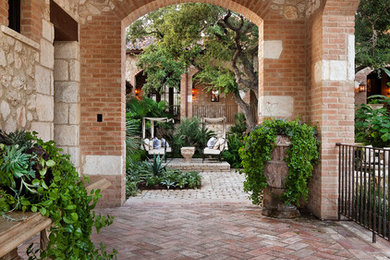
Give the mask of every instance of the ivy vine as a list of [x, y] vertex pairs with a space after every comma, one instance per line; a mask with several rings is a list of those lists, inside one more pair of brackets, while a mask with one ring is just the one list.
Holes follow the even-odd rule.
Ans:
[[266, 178], [264, 174], [264, 168], [266, 163], [271, 160], [271, 155], [275, 145], [277, 135], [287, 136], [292, 141], [287, 151], [287, 156], [284, 160], [287, 162], [289, 170], [286, 182], [286, 189], [283, 195], [283, 199], [286, 204], [292, 204], [298, 206], [301, 199], [307, 200], [309, 192], [308, 182], [312, 175], [314, 167], [318, 162], [319, 154], [319, 142], [316, 137], [317, 132], [315, 127], [302, 123], [298, 120], [293, 121], [279, 120], [267, 120], [255, 128], [245, 139], [244, 146], [239, 150], [243, 168], [242, 172], [246, 177], [244, 184], [244, 191], [251, 193], [250, 198], [254, 204], [259, 204], [262, 192], [267, 186]]
[[112, 224], [113, 218], [109, 216], [105, 217], [95, 214], [94, 209], [98, 200], [101, 196], [99, 190], [88, 193], [84, 186], [88, 179], [80, 180], [79, 175], [70, 161], [69, 156], [61, 153], [61, 149], [57, 148], [53, 141], [45, 142], [36, 137], [36, 133], [32, 134], [23, 132], [18, 132], [7, 134], [0, 132], [0, 215], [7, 218], [7, 213], [16, 210], [39, 212], [43, 215], [51, 218], [53, 223], [50, 229], [48, 248], [43, 251], [29, 247], [28, 252], [30, 259], [44, 258], [59, 259], [111, 259], [116, 257], [116, 250], [109, 254], [101, 243], [97, 249], [91, 240], [91, 235], [94, 227], [98, 233], [102, 227]]

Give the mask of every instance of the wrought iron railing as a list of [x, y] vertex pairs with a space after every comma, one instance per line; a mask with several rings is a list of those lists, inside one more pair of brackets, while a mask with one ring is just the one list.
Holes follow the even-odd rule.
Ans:
[[390, 241], [389, 231], [390, 233], [390, 180], [389, 176], [390, 160], [389, 161], [390, 149], [385, 149], [362, 146], [341, 144], [336, 144], [339, 148], [339, 195], [338, 204], [339, 220], [343, 216], [354, 221], [372, 232], [372, 241], [376, 242], [376, 234]]

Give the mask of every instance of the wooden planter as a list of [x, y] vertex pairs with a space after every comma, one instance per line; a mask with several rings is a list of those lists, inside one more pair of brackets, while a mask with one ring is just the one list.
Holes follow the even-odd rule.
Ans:
[[267, 188], [264, 189], [263, 202], [263, 207], [262, 214], [266, 216], [278, 218], [294, 218], [299, 216], [300, 214], [296, 207], [292, 205], [286, 205], [282, 200], [282, 196], [285, 191], [285, 182], [288, 175], [288, 166], [284, 159], [287, 155], [287, 149], [291, 143], [288, 137], [282, 136], [277, 136], [276, 146], [272, 153], [271, 161], [267, 162], [264, 168], [264, 174], [267, 180]]

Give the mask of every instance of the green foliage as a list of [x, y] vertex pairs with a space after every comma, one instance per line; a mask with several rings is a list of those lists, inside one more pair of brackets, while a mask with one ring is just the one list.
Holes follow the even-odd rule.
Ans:
[[237, 113], [239, 114], [235, 114], [234, 119], [235, 117], [235, 123], [230, 129], [228, 134], [236, 134], [239, 136], [244, 136], [246, 132], [248, 127], [245, 116], [243, 113]]
[[225, 150], [222, 154], [223, 159], [229, 163], [233, 168], [241, 168], [241, 159], [239, 154], [239, 150], [244, 144], [244, 139], [248, 127], [244, 113], [239, 113], [235, 115], [235, 124], [232, 126], [227, 134], [228, 150]]
[[131, 118], [126, 120], [126, 149], [128, 154], [131, 153], [136, 152], [139, 148], [141, 144], [140, 139], [140, 125], [139, 120], [133, 119], [132, 120]]
[[240, 168], [241, 166], [241, 159], [239, 153], [239, 149], [244, 145], [243, 138], [243, 137], [238, 135], [236, 133], [232, 134], [227, 135], [228, 149], [229, 150], [225, 150], [222, 154], [222, 156], [223, 160], [228, 162], [232, 168]]
[[160, 155], [154, 155], [153, 160], [152, 162], [146, 162], [146, 163], [148, 166], [149, 171], [155, 176], [162, 176], [165, 171], [166, 173], [166, 168], [167, 164], [163, 162], [165, 157], [165, 156], [160, 157]]
[[196, 147], [196, 151], [201, 154], [201, 150], [206, 146], [208, 139], [214, 135], [213, 131], [210, 130], [202, 125], [199, 118], [195, 117], [191, 119], [186, 118], [182, 120], [180, 124], [176, 127], [173, 138], [173, 150], [180, 152], [180, 148], [187, 146], [192, 146]]
[[137, 98], [133, 97], [128, 100], [126, 105], [127, 111], [127, 112], [126, 116], [127, 120], [132, 119], [137, 119], [141, 120], [144, 117], [171, 117], [171, 115], [165, 111], [169, 110], [168, 109], [168, 105], [166, 101], [163, 101], [157, 102], [150, 98], [144, 97], [144, 99], [142, 100], [138, 100]]
[[143, 188], [159, 188], [164, 187], [168, 189], [175, 188], [185, 189], [186, 188], [192, 189], [200, 187], [201, 183], [201, 177], [198, 172], [183, 172], [176, 170], [168, 170], [163, 167], [155, 167], [164, 170], [160, 171], [156, 171], [157, 174], [150, 170], [151, 163], [145, 162], [138, 162], [134, 163], [128, 163], [126, 171], [126, 196], [137, 196], [140, 187]]
[[[98, 190], [88, 194], [74, 167], [69, 160], [69, 155], [62, 155], [60, 149], [56, 147], [54, 141], [46, 142], [29, 133], [20, 132], [11, 134], [0, 133], [0, 140], [6, 142], [0, 144], [0, 212], [3, 217], [11, 210], [19, 210], [37, 212], [52, 219], [53, 224], [50, 230], [49, 244], [47, 250], [39, 252], [41, 258], [48, 257], [52, 259], [111, 259], [115, 257], [116, 252], [107, 253], [103, 246], [97, 249], [90, 239], [93, 227], [98, 233], [102, 227], [112, 224], [113, 218], [95, 215], [94, 209], [100, 195]], [[32, 260], [37, 251], [30, 248]], [[19, 144], [12, 144], [13, 140]]]
[[356, 51], [356, 65], [361, 68], [370, 67], [377, 69], [381, 68], [390, 63], [390, 35], [388, 32], [390, 28], [390, 6], [388, 0], [361, 0], [355, 19]]
[[365, 104], [362, 104], [355, 114], [355, 138], [357, 142], [359, 142], [376, 147], [386, 147], [390, 146], [390, 98], [380, 95], [370, 96], [370, 99], [374, 99], [377, 101], [374, 103], [383, 103], [385, 107], [377, 109]]
[[277, 135], [283, 135], [290, 138], [291, 144], [287, 151], [287, 156], [285, 159], [288, 165], [289, 171], [286, 181], [286, 190], [282, 197], [286, 204], [294, 204], [298, 206], [301, 198], [307, 199], [309, 191], [308, 186], [308, 181], [312, 175], [313, 169], [319, 157], [319, 144], [316, 138], [316, 128], [305, 124], [301, 124], [298, 120], [294, 121], [274, 120], [267, 120], [252, 131], [245, 139], [245, 145], [241, 148], [239, 152], [242, 159], [243, 173], [245, 173], [246, 179], [244, 183], [244, 190], [251, 193], [251, 199], [254, 204], [260, 203], [259, 199], [262, 192], [267, 185], [266, 178], [264, 174], [264, 167], [267, 162], [271, 160], [272, 151], [276, 145], [275, 143]]
[[[144, 50], [140, 57], [139, 65], [147, 76], [145, 88], [153, 88], [159, 91], [163, 86], [178, 87], [183, 73], [191, 66], [198, 68], [197, 79], [210, 88], [217, 89], [222, 93], [232, 93], [236, 100], [241, 100], [237, 104], [245, 108], [250, 106], [243, 101], [239, 94], [239, 90], [251, 90], [257, 92], [258, 88], [258, 73], [254, 64], [258, 51], [258, 27], [242, 16], [238, 14], [222, 8], [208, 4], [196, 3], [188, 3], [161, 8], [142, 17], [129, 27], [127, 40], [134, 42], [151, 36], [155, 38], [155, 42]], [[248, 109], [243, 109], [251, 126], [255, 125], [255, 121]]]

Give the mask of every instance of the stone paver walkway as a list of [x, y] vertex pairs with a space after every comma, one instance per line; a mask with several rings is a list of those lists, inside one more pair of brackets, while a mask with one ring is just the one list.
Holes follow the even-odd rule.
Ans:
[[115, 216], [114, 224], [94, 238], [98, 241], [104, 241], [110, 248], [114, 247], [119, 251], [117, 259], [208, 259], [212, 260], [229, 259], [390, 259], [390, 247], [388, 242], [381, 240], [376, 244], [370, 243], [370, 237], [367, 232], [352, 223], [325, 222], [313, 219], [302, 218], [294, 220], [280, 220], [268, 218], [261, 215], [261, 208], [250, 203], [242, 189], [243, 177], [234, 171], [226, 173], [202, 173], [203, 179], [202, 189], [189, 191], [145, 191], [137, 197], [129, 199], [123, 207], [119, 208], [100, 211]]
[[128, 203], [135, 202], [139, 200], [143, 201], [148, 200], [184, 200], [188, 201], [189, 200], [196, 201], [201, 203], [213, 201], [236, 202], [245, 202], [250, 203], [248, 199], [248, 194], [243, 192], [243, 184], [245, 177], [237, 172], [233, 170], [229, 172], [204, 172], [200, 173], [202, 177], [202, 185], [201, 189], [191, 190], [148, 190], [144, 191], [138, 196], [134, 198], [129, 198]]

